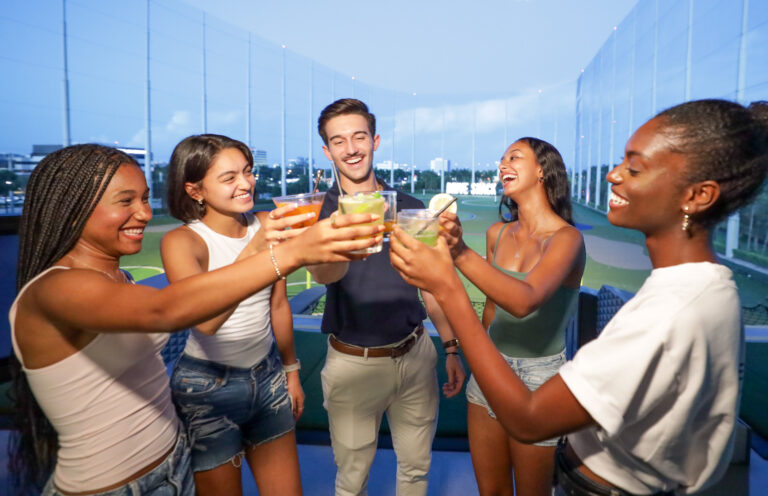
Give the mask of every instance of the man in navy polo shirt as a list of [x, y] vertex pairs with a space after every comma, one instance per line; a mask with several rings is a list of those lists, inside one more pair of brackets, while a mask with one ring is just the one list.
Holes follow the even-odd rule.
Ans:
[[[321, 374], [325, 407], [328, 413], [332, 446], [337, 467], [336, 496], [357, 495], [366, 493], [369, 469], [374, 458], [382, 415], [386, 412], [398, 461], [397, 490], [401, 496], [426, 495], [431, 448], [436, 426], [439, 393], [435, 369], [437, 353], [422, 324], [426, 314], [416, 288], [405, 283], [389, 262], [389, 244], [385, 242], [382, 251], [358, 262], [316, 265], [308, 268], [317, 282], [328, 286], [321, 331], [330, 334], [326, 362]], [[375, 178], [372, 166], [373, 156], [381, 137], [375, 133], [375, 118], [364, 103], [355, 99], [342, 99], [331, 104], [321, 112], [317, 128], [325, 144], [322, 149], [336, 167], [341, 188], [346, 195], [362, 191], [391, 190], [389, 186]], [[430, 294], [422, 293], [427, 310], [445, 346], [448, 381], [442, 388], [446, 397], [453, 397], [460, 392], [466, 374], [457, 355], [458, 343], [441, 309]], [[339, 185], [335, 184], [327, 193], [319, 218], [328, 217], [338, 209]], [[424, 208], [422, 201], [398, 191], [396, 209]]]

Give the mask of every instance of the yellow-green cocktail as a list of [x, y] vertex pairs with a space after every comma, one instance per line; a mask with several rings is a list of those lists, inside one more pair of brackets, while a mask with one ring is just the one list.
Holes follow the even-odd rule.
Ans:
[[397, 219], [398, 226], [405, 232], [419, 241], [429, 246], [436, 246], [439, 229], [439, 219], [434, 216], [434, 212], [427, 209], [406, 209], [398, 212]]
[[[384, 197], [378, 192], [359, 192], [352, 195], [345, 195], [340, 197], [338, 202], [340, 214], [375, 214], [379, 216], [377, 220], [369, 223], [361, 224], [361, 226], [370, 225], [382, 225], [384, 220], [384, 215], [386, 204]], [[350, 252], [359, 254], [376, 253], [380, 252], [382, 248], [382, 243], [378, 243], [377, 245], [361, 250]], [[358, 239], [363, 239], [373, 237], [372, 235]]]

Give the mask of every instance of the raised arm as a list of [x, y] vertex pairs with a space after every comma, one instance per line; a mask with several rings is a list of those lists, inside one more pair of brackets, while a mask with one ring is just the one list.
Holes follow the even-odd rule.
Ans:
[[[182, 226], [167, 233], [161, 243], [161, 255], [166, 275], [171, 284], [191, 276], [207, 272], [209, 264], [209, 255], [207, 247], [203, 239], [187, 226]], [[241, 261], [254, 254], [267, 248], [269, 243], [274, 243], [279, 233], [283, 233], [282, 229], [303, 221], [315, 214], [305, 214], [283, 218], [271, 218], [271, 213], [263, 212], [256, 212], [261, 227], [257, 233], [236, 258], [235, 262]], [[200, 323], [194, 327], [199, 331], [208, 335], [214, 335], [238, 307], [238, 301], [213, 318]], [[290, 235], [294, 237], [305, 230], [297, 230], [285, 231], [285, 236]], [[291, 207], [282, 207], [272, 211], [279, 216]]]
[[393, 234], [403, 244], [393, 243], [390, 252], [393, 265], [409, 283], [431, 292], [441, 307], [461, 342], [463, 351], [472, 372], [500, 422], [508, 433], [520, 441], [529, 443], [551, 438], [595, 423], [557, 375], [534, 392], [530, 391], [516, 375], [495, 347], [477, 318], [462, 284], [455, 270], [444, 239], [438, 240], [438, 248], [429, 248], [396, 228]]
[[[488, 330], [495, 317], [496, 309], [495, 303], [486, 295], [485, 303], [483, 309], [481, 322], [484, 329]], [[486, 260], [492, 260], [493, 255], [495, 248], [495, 243], [499, 232], [491, 226], [486, 233]]]
[[[265, 250], [228, 266], [209, 272], [192, 275], [159, 290], [145, 286], [114, 283], [94, 270], [79, 270], [55, 271], [42, 278], [30, 288], [30, 298], [24, 298], [50, 321], [62, 326], [98, 332], [171, 332], [204, 322], [223, 312], [235, 303], [279, 280], [278, 271], [283, 277], [305, 264], [342, 261], [347, 261], [354, 257], [349, 251], [368, 247], [381, 240], [380, 236], [357, 241], [351, 239], [379, 233], [383, 226], [364, 226], [333, 228], [328, 221], [320, 221], [303, 234], [273, 247], [272, 252]], [[349, 216], [348, 222], [357, 224], [370, 221], [372, 217], [366, 213]]]
[[[545, 242], [541, 259], [522, 281], [501, 271], [493, 266], [489, 260], [484, 259], [478, 254], [461, 243], [452, 247], [456, 267], [499, 307], [517, 317], [523, 317], [534, 311], [552, 296], [552, 295], [576, 269], [579, 269], [579, 280], [585, 257], [583, 239], [577, 229], [571, 226], [566, 226], [558, 230]], [[502, 223], [496, 223], [488, 230], [487, 239], [498, 233]]]

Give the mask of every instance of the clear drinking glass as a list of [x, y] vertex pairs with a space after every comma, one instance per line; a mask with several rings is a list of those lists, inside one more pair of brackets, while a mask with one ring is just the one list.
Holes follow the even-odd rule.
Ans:
[[436, 246], [437, 238], [439, 230], [439, 218], [434, 217], [434, 213], [430, 210], [426, 209], [404, 209], [397, 214], [397, 224], [405, 232], [419, 241], [429, 246]]
[[[364, 213], [375, 214], [379, 216], [378, 220], [368, 223], [360, 224], [361, 226], [374, 225], [383, 225], [386, 206], [386, 201], [382, 192], [376, 191], [372, 192], [359, 192], [352, 195], [344, 195], [340, 197], [338, 202], [340, 214], [362, 214]], [[376, 245], [365, 249], [349, 252], [359, 254], [378, 253], [382, 250], [382, 242]], [[374, 234], [357, 239], [367, 239], [375, 236]]]
[[307, 193], [274, 197], [273, 200], [276, 206], [280, 207], [290, 203], [297, 203], [297, 208], [285, 215], [297, 215], [309, 213], [313, 213], [316, 215], [291, 227], [296, 228], [309, 227], [317, 222], [325, 196], [325, 191], [318, 193]]
[[380, 193], [385, 200], [386, 203], [384, 215], [384, 221], [385, 230], [383, 234], [384, 236], [384, 241], [388, 241], [394, 226], [397, 220], [397, 191], [380, 191]]

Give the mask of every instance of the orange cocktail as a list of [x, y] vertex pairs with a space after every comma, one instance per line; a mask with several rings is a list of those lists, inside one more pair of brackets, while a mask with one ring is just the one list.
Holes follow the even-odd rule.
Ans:
[[317, 222], [322, 206], [325, 194], [323, 191], [322, 193], [308, 193], [276, 197], [272, 198], [276, 206], [281, 207], [291, 203], [297, 204], [297, 208], [289, 212], [286, 216], [299, 215], [309, 213], [315, 213], [314, 217], [294, 225], [293, 228], [309, 227]]

